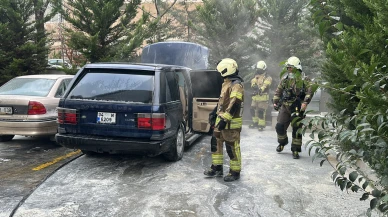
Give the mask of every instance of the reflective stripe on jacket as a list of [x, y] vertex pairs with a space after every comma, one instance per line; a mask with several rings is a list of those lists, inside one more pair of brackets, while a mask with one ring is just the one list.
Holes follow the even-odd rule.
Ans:
[[241, 129], [242, 125], [243, 102], [244, 100], [244, 88], [242, 83], [238, 81], [232, 81], [227, 78], [225, 78], [223, 83], [221, 92], [220, 97], [218, 102], [217, 113], [218, 116], [216, 120], [216, 127], [221, 118], [224, 119], [227, 123], [226, 129]]
[[[294, 101], [295, 103], [296, 98], [301, 96], [303, 92], [305, 95], [303, 99], [300, 100], [305, 103], [310, 103], [312, 96], [313, 98], [313, 93], [312, 88], [310, 84], [310, 79], [306, 77], [301, 81], [303, 82], [298, 82], [297, 83], [296, 78], [289, 78], [288, 76], [284, 76], [286, 77], [282, 78], [276, 90], [273, 99], [273, 101], [276, 105], [282, 97], [284, 99], [283, 104], [286, 105], [291, 105]], [[288, 96], [284, 96], [285, 92]], [[299, 85], [296, 84], [299, 83]]]
[[268, 76], [267, 77], [267, 73], [263, 73], [265, 74], [255, 75], [255, 76], [251, 81], [251, 87], [257, 86], [261, 91], [262, 95], [267, 94], [268, 94], [270, 86], [272, 83], [272, 77]]

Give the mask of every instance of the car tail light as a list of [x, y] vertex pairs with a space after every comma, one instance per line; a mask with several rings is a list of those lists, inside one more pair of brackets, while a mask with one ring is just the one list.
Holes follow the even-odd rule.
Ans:
[[28, 111], [27, 114], [30, 115], [35, 115], [46, 114], [46, 112], [47, 112], [45, 107], [42, 103], [34, 101], [29, 101], [28, 107]]
[[151, 114], [147, 113], [139, 113], [137, 117], [138, 117], [137, 120], [138, 128], [143, 129], [162, 130], [166, 129], [165, 128], [165, 113], [155, 113]]
[[78, 122], [78, 114], [76, 109], [75, 109], [57, 108], [58, 116], [57, 122], [61, 124], [77, 124]]

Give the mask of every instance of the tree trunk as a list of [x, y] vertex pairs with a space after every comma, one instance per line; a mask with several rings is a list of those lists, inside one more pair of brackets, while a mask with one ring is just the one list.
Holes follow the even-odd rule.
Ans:
[[[37, 48], [36, 55], [36, 63], [38, 66], [39, 71], [44, 70], [47, 64], [48, 49], [46, 45], [47, 39], [44, 25], [45, 21], [45, 15], [44, 15], [47, 8], [47, 6], [49, 2], [43, 2], [43, 0], [34, 0], [34, 8], [35, 22], [36, 36], [35, 41], [38, 46]], [[33, 73], [36, 74], [40, 72], [38, 72]]]

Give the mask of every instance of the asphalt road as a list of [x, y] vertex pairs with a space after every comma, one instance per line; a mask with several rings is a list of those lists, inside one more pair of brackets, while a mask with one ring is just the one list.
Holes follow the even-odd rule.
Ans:
[[[364, 216], [369, 205], [369, 201], [359, 201], [361, 193], [348, 193], [340, 191], [331, 180], [330, 175], [333, 169], [326, 163], [320, 168], [319, 161], [312, 163], [311, 157], [305, 152], [301, 152], [301, 159], [297, 160], [292, 159], [290, 146], [286, 146], [284, 152], [278, 154], [275, 150], [276, 146], [276, 133], [270, 129], [260, 132], [252, 129], [248, 129], [244, 126], [241, 143], [242, 167], [241, 179], [231, 183], [225, 183], [222, 178], [204, 178], [203, 171], [211, 164], [209, 137], [205, 137], [186, 151], [183, 160], [174, 163], [166, 162], [160, 157], [121, 156], [115, 155], [82, 156], [67, 164], [51, 176], [32, 193], [17, 210], [13, 216], [40, 216], [44, 217], [75, 216], [196, 216], [261, 216], [266, 217], [283, 216]], [[228, 158], [225, 152], [224, 159], [225, 164], [224, 173], [228, 172]]]
[[2, 217], [9, 216], [19, 203], [26, 197], [47, 177], [62, 165], [64, 164], [73, 158], [80, 155], [80, 153], [73, 150], [67, 149], [52, 142], [47, 139], [34, 138], [28, 137], [16, 136], [12, 141], [0, 143], [0, 216]]

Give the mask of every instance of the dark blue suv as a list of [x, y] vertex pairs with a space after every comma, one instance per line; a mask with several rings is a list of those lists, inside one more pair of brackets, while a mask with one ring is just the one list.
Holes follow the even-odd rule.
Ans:
[[222, 83], [221, 76], [216, 71], [208, 70], [192, 70], [179, 66], [152, 64], [104, 63], [86, 64], [74, 78], [64, 96], [59, 102], [58, 113], [58, 120], [59, 126], [56, 141], [65, 147], [80, 149], [87, 154], [96, 153], [132, 153], [152, 155], [162, 154], [167, 160], [176, 161], [182, 158], [185, 146], [189, 146], [198, 138], [200, 134], [209, 132], [208, 114], [216, 105]]

